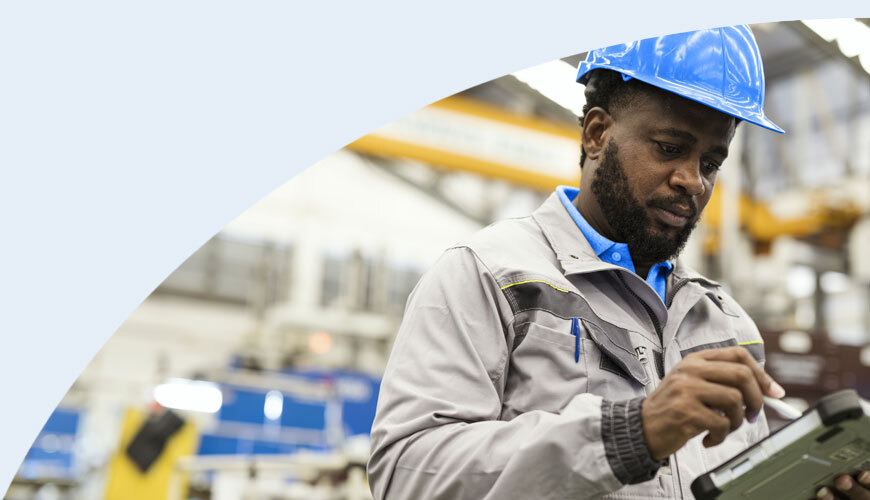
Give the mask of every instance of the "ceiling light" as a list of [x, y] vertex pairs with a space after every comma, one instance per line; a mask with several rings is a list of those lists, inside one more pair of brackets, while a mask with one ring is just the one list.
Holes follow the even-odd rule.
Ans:
[[579, 117], [582, 112], [582, 108], [585, 103], [585, 99], [583, 91], [584, 87], [576, 82], [577, 69], [571, 65], [561, 60], [555, 60], [516, 72], [513, 76], [538, 92], [545, 97], [570, 111]]
[[809, 353], [812, 349], [812, 340], [809, 334], [803, 331], [787, 331], [779, 336], [779, 346], [782, 351], [790, 353]]
[[267, 419], [272, 420], [277, 420], [281, 417], [283, 410], [283, 395], [280, 391], [272, 390], [266, 394], [264, 406], [264, 414]]
[[788, 271], [786, 281], [786, 288], [789, 294], [795, 298], [805, 298], [813, 296], [816, 290], [816, 273], [811, 267], [802, 265], [794, 266]]
[[214, 413], [220, 409], [222, 404], [222, 393], [219, 386], [215, 383], [182, 379], [170, 379], [167, 383], [156, 386], [153, 392], [154, 399], [163, 407], [184, 410]]
[[832, 294], [843, 293], [847, 291], [851, 288], [851, 281], [848, 275], [838, 272], [834, 272], [826, 272], [821, 275], [819, 280], [822, 291], [828, 294]]
[[841, 52], [847, 57], [858, 56], [861, 64], [868, 73], [870, 73], [870, 27], [854, 19], [829, 19], [807, 20], [802, 22], [824, 39], [830, 42], [836, 41]]
[[322, 355], [328, 353], [332, 347], [333, 343], [332, 336], [326, 332], [315, 332], [309, 339], [309, 347], [314, 354]]

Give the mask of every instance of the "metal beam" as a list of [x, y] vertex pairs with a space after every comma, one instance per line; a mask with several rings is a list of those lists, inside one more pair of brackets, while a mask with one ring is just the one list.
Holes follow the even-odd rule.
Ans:
[[385, 159], [357, 152], [357, 154], [371, 165], [378, 168], [404, 183], [420, 191], [429, 197], [437, 201], [452, 211], [484, 227], [492, 222], [487, 217], [476, 214], [445, 196], [441, 191], [439, 186], [444, 175], [448, 175], [445, 171], [433, 169], [435, 173], [435, 177], [428, 182], [422, 182], [405, 175], [391, 162]]
[[800, 48], [779, 54], [774, 57], [766, 59], [764, 63], [765, 80], [768, 85], [775, 80], [791, 77], [807, 68], [817, 65], [831, 56], [826, 51], [818, 50], [809, 50], [805, 47]]

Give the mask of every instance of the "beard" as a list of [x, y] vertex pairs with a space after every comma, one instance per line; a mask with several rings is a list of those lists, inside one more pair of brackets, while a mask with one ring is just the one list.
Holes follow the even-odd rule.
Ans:
[[[647, 202], [645, 207], [632, 193], [623, 167], [617, 157], [618, 147], [612, 139], [606, 148], [591, 185], [591, 190], [596, 197], [598, 203], [607, 222], [615, 232], [620, 241], [627, 244], [634, 260], [656, 263], [675, 258], [682, 250], [700, 218], [696, 205], [689, 195], [677, 195], [652, 199]], [[692, 213], [685, 225], [681, 228], [669, 227], [667, 231], [657, 231], [655, 222], [649, 217], [646, 207], [656, 208], [665, 208], [676, 204], [689, 207]]]

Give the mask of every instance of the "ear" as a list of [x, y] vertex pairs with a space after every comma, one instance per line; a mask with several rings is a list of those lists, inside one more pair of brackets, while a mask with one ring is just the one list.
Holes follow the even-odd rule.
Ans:
[[603, 150], [614, 122], [613, 118], [607, 111], [600, 107], [595, 107], [588, 110], [584, 119], [582, 131], [582, 146], [586, 154], [587, 158], [594, 161], [597, 160]]

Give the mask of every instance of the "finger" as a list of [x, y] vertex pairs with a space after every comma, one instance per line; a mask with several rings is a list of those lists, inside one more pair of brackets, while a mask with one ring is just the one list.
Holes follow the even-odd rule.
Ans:
[[705, 447], [712, 447], [722, 443], [730, 431], [731, 427], [731, 421], [725, 416], [721, 415], [713, 410], [702, 405], [697, 405], [699, 406], [696, 410], [696, 425], [704, 429], [708, 430], [708, 433], [704, 438], [702, 442]]
[[762, 389], [759, 385], [752, 370], [742, 363], [714, 360], [701, 363], [692, 368], [694, 374], [707, 381], [736, 388], [741, 394], [741, 403], [746, 406], [745, 414], [751, 418], [756, 417], [760, 412], [763, 405]]
[[831, 490], [827, 487], [822, 487], [817, 493], [816, 498], [820, 500], [836, 500]]
[[699, 400], [710, 407], [724, 412], [729, 420], [730, 424], [729, 431], [733, 431], [742, 425], [745, 416], [743, 396], [740, 390], [733, 387], [704, 381], [699, 381]]
[[861, 472], [857, 475], [858, 482], [866, 487], [870, 487], [870, 470], [865, 470]]
[[851, 500], [870, 500], [870, 491], [852, 477], [848, 475], [843, 475], [834, 480], [834, 485], [839, 491], [843, 493]]
[[766, 373], [745, 348], [738, 346], [731, 347], [705, 350], [694, 353], [707, 360], [716, 360], [736, 362], [744, 364], [751, 369], [759, 385], [764, 393], [772, 397], [779, 398], [783, 397], [785, 393], [784, 389], [777, 383]]

